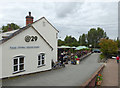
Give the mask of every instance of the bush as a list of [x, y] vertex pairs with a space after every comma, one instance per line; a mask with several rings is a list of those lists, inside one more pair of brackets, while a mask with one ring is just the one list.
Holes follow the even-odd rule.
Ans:
[[100, 54], [100, 58], [101, 60], [105, 58], [104, 54]]
[[101, 48], [101, 51], [104, 55], [105, 56], [108, 58], [111, 56], [109, 55], [116, 54], [117, 54], [118, 46], [116, 42], [110, 39], [101, 39], [99, 44]]

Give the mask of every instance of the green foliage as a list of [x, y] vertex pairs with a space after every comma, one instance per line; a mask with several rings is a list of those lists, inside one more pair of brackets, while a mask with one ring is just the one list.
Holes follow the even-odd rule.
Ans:
[[101, 60], [105, 58], [105, 56], [102, 52], [102, 54], [100, 54], [100, 58]]
[[113, 54], [116, 54], [118, 49], [118, 47], [117, 42], [114, 41], [110, 39], [101, 39], [99, 44], [101, 48], [101, 50], [105, 56], [109, 57], [110, 56]]
[[91, 28], [90, 31], [88, 31], [87, 37], [88, 45], [91, 44], [93, 48], [94, 47], [99, 47], [99, 45], [98, 44], [101, 38], [107, 38], [106, 31], [105, 33], [103, 29], [98, 27], [97, 30], [95, 28]]
[[64, 38], [65, 43], [68, 43], [77, 42], [77, 41], [74, 37], [70, 36], [66, 36], [65, 40]]
[[3, 32], [7, 32], [8, 30], [8, 26], [2, 26], [2, 28]]
[[8, 30], [9, 25], [10, 25], [12, 30], [15, 30], [20, 28], [17, 24], [11, 23], [12, 24], [7, 24], [7, 26], [4, 26], [3, 24], [2, 28], [3, 32], [7, 32]]
[[74, 37], [70, 36], [66, 36], [66, 38], [64, 40], [64, 45], [69, 46], [78, 46], [79, 45], [77, 41]]
[[65, 41], [63, 41], [59, 39], [58, 42], [58, 46], [63, 46], [61, 45], [70, 46], [76, 46], [76, 47], [81, 45], [82, 46], [87, 46], [92, 45], [92, 47], [99, 48], [99, 43], [101, 38], [104, 38], [109, 39], [103, 29], [98, 27], [97, 29], [93, 28], [91, 28], [88, 32], [88, 34], [83, 34], [79, 36], [79, 41], [77, 41], [74, 37], [70, 36], [66, 36], [64, 40]]
[[69, 49], [71, 53], [73, 53], [73, 49]]
[[63, 41], [60, 39], [58, 39], [58, 46], [60, 46], [64, 45], [64, 41]]
[[83, 46], [87, 45], [86, 38], [87, 40], [87, 35], [85, 34], [81, 34], [83, 35], [79, 37], [79, 39], [78, 43], [82, 46]]

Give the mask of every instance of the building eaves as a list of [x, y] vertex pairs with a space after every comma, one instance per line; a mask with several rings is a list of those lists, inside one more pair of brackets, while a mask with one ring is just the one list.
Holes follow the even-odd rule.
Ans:
[[0, 44], [2, 44], [15, 36], [28, 28], [31, 27], [31, 24], [28, 25], [21, 28], [17, 31], [13, 33], [9, 36], [8, 37], [1, 40], [0, 39]]
[[48, 20], [44, 17], [41, 18], [32, 23], [33, 24], [37, 22], [42, 19], [45, 19], [56, 31], [59, 32]]
[[[32, 24], [36, 23], [37, 22], [42, 19], [45, 19], [57, 32], [59, 32], [48, 20], [44, 17], [43, 17], [39, 19], [34, 22], [33, 23], [28, 25], [21, 28], [17, 31], [13, 33], [9, 36], [8, 37], [1, 40], [0, 39], [0, 44], [2, 44], [15, 36], [25, 30], [30, 27], [32, 27]], [[53, 49], [49, 43], [47, 42], [48, 45]], [[47, 41], [45, 40], [44, 38], [45, 42]]]

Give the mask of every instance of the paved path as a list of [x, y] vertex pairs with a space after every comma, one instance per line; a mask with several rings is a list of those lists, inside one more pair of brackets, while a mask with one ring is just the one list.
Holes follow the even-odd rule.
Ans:
[[[118, 65], [115, 59], [109, 59], [107, 62], [105, 67], [103, 71], [103, 81], [101, 85], [102, 86], [118, 86]], [[119, 62], [119, 64], [120, 64], [120, 63]]]
[[29, 75], [18, 77], [6, 79], [3, 80], [3, 86], [79, 86], [91, 77], [94, 72], [98, 69], [101, 64], [98, 63], [97, 60], [99, 56], [99, 54], [93, 54], [91, 55], [81, 62], [80, 65], [68, 65], [64, 68], [50, 71], [46, 72], [43, 72]]

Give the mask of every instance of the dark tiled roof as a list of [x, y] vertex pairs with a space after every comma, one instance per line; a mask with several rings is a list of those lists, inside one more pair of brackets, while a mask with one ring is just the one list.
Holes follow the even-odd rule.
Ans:
[[28, 25], [21, 28], [17, 31], [13, 33], [9, 36], [6, 38], [2, 38], [4, 39], [0, 40], [0, 44], [4, 43], [5, 42], [18, 34], [23, 31], [32, 26], [31, 25], [31, 24]]

